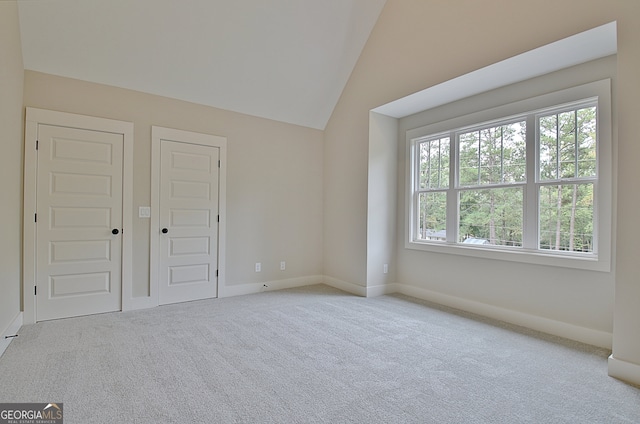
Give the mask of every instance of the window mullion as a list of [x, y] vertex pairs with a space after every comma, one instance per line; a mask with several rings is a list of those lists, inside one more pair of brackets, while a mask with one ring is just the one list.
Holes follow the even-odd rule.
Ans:
[[417, 235], [420, 228], [420, 217], [419, 219], [420, 210], [418, 203], [420, 184], [420, 157], [421, 143], [413, 141], [411, 143], [411, 166], [412, 170], [411, 175], [411, 216], [409, 222], [412, 241], [414, 241], [418, 238]]
[[500, 150], [501, 148], [500, 161], [500, 181], [504, 183], [504, 126], [500, 126], [501, 136], [501, 145]]
[[423, 188], [430, 188], [432, 187], [431, 176], [431, 164], [432, 160], [431, 155], [431, 151], [432, 141], [429, 141], [424, 144], [426, 144], [428, 153], [427, 154], [427, 169], [426, 186]]
[[439, 188], [442, 187], [441, 181], [442, 175], [442, 145], [441, 147], [442, 142], [442, 138], [438, 139], [438, 176], [437, 185]]
[[459, 174], [459, 145], [458, 134], [453, 132], [449, 134], [450, 146], [449, 181], [449, 185], [447, 191], [447, 205], [446, 218], [447, 222], [446, 227], [446, 242], [453, 244], [457, 242], [458, 236], [459, 202], [458, 188]]
[[482, 138], [481, 130], [479, 130], [478, 133], [478, 175], [477, 182], [479, 186], [481, 182], [481, 158]]
[[539, 162], [538, 158], [539, 148], [539, 132], [537, 128], [538, 119], [532, 114], [527, 116], [526, 123], [526, 183], [524, 192], [523, 231], [523, 248], [534, 250], [538, 248], [539, 227], [538, 207], [539, 201], [539, 192], [537, 184], [539, 176], [538, 168]]
[[556, 179], [560, 179], [561, 175], [560, 169], [561, 167], [561, 151], [560, 146], [559, 119], [560, 121], [559, 113], [555, 114], [556, 120], [556, 133], [555, 137], [556, 143]]
[[415, 170], [413, 173], [413, 195], [412, 206], [413, 218], [411, 222], [411, 233], [414, 240], [418, 237], [416, 235], [420, 230], [420, 220], [419, 195], [421, 187], [420, 186], [420, 167], [421, 149], [422, 143], [417, 143], [412, 147], [413, 163], [413, 167]]
[[578, 134], [578, 119], [577, 108], [574, 111], [574, 176], [577, 177], [579, 176], [579, 157]]

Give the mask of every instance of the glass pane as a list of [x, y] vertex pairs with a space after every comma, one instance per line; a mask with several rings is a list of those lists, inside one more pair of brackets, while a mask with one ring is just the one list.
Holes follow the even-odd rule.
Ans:
[[540, 144], [540, 180], [583, 177], [596, 177], [596, 107], [588, 107], [546, 116], [539, 119]]
[[419, 143], [419, 164], [420, 168], [419, 179], [419, 189], [430, 189], [447, 188], [449, 185], [449, 152], [450, 146], [449, 137], [427, 141]]
[[556, 114], [539, 118], [539, 126], [540, 142], [539, 151], [540, 179], [543, 180], [556, 179], [558, 176], [557, 159], [557, 138], [557, 116]]
[[502, 131], [501, 127], [485, 128], [479, 131], [480, 139], [480, 184], [500, 183], [501, 181]]
[[446, 192], [436, 192], [434, 193], [420, 193], [418, 200], [419, 226], [417, 234], [417, 239], [422, 240], [446, 241]]
[[459, 138], [459, 172], [460, 170], [459, 182], [460, 186], [464, 186], [475, 185], [479, 183], [479, 132], [476, 131], [467, 133], [461, 134]]
[[596, 168], [596, 142], [597, 138], [596, 111], [596, 107], [590, 107], [577, 110], [578, 157], [578, 177], [592, 177], [597, 175]]
[[508, 183], [521, 182], [526, 182], [526, 121], [521, 121], [502, 126], [503, 134], [503, 161], [502, 182]]
[[524, 182], [526, 177], [526, 121], [486, 128], [476, 131], [460, 134], [460, 177], [459, 182], [460, 186], [486, 185], [519, 182]]
[[576, 174], [576, 151], [575, 110], [558, 114], [558, 132], [559, 146], [560, 168], [560, 178], [573, 178]]
[[539, 197], [539, 216], [540, 224], [539, 245], [540, 249], [581, 252], [593, 252], [593, 233], [594, 221], [593, 212], [594, 186], [591, 182], [583, 184], [572, 184], [544, 186], [540, 188]]
[[523, 189], [519, 187], [509, 188], [474, 190], [465, 190], [460, 192], [460, 211], [459, 242], [466, 244], [477, 244], [511, 246], [522, 246], [523, 219]]

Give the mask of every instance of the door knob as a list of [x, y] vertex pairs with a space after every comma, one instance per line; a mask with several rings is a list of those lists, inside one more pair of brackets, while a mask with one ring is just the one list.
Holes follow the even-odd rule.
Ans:
[[161, 232], [164, 234], [167, 234], [168, 233], [168, 229], [166, 228], [162, 228]]
[[113, 235], [115, 235], [119, 234], [119, 230], [117, 229], [113, 229], [112, 232]]

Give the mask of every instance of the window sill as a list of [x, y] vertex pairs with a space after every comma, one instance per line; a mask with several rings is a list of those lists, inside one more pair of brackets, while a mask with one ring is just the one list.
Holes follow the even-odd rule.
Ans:
[[602, 272], [611, 272], [611, 267], [610, 260], [594, 255], [564, 253], [547, 253], [540, 251], [527, 250], [520, 248], [512, 248], [496, 246], [478, 246], [458, 244], [450, 244], [442, 242], [409, 242], [405, 242], [405, 248], [413, 250], [417, 250], [436, 253], [458, 255], [493, 260], [498, 260], [525, 263], [538, 265], [559, 267]]

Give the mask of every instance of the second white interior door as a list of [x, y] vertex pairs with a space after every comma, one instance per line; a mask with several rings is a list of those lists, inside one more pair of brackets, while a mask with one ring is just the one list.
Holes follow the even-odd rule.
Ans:
[[151, 230], [159, 232], [160, 239], [158, 281], [159, 304], [164, 304], [216, 297], [217, 292], [219, 208], [219, 169], [220, 149], [215, 147], [162, 139], [160, 143], [160, 164], [159, 227]]

